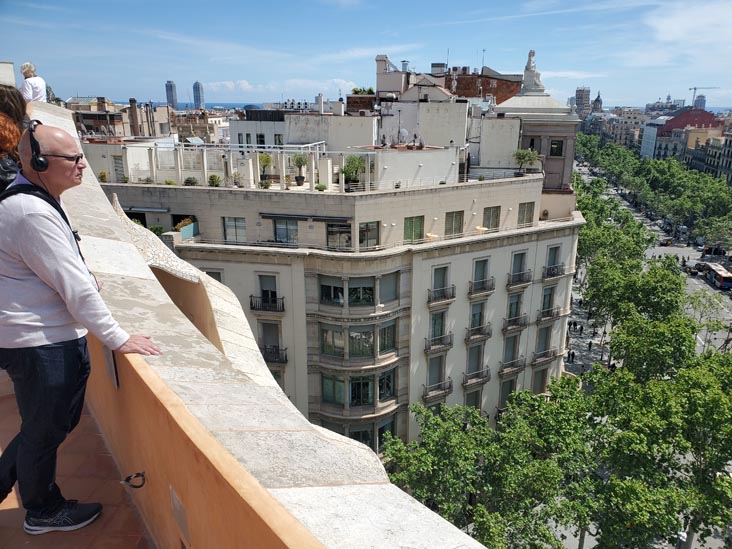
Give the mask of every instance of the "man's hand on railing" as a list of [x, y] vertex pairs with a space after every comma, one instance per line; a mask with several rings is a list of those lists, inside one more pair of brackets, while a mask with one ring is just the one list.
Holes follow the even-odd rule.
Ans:
[[133, 335], [120, 347], [116, 351], [124, 354], [135, 353], [146, 356], [157, 356], [162, 354], [160, 350], [149, 336], [142, 335], [136, 334], [138, 335]]

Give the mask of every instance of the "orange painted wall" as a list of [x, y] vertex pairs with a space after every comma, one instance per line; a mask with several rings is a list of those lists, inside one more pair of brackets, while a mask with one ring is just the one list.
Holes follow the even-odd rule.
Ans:
[[[306, 549], [323, 547], [321, 543], [249, 474], [236, 460], [187, 410], [182, 402], [138, 355], [116, 355], [120, 388], [116, 390], [105, 369], [104, 353], [100, 342], [89, 336], [92, 367], [87, 400], [123, 476], [139, 471], [145, 471], [147, 481], [144, 488], [129, 491], [151, 534], [161, 549], [178, 548], [181, 541], [194, 548], [235, 548], [272, 549], [294, 547]], [[173, 487], [186, 512], [190, 539], [184, 537], [174, 517], [169, 486]]]

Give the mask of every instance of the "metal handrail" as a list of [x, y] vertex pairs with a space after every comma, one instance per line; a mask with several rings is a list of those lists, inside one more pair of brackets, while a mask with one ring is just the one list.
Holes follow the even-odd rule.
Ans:
[[504, 331], [515, 328], [525, 328], [528, 324], [528, 316], [525, 312], [519, 315], [511, 318], [504, 318], [503, 329]]
[[277, 346], [269, 345], [260, 346], [260, 351], [265, 361], [265, 362], [278, 363], [287, 363], [287, 349]]
[[454, 283], [452, 285], [442, 288], [428, 289], [428, 303], [433, 303], [439, 301], [449, 300], [455, 298], [455, 291], [456, 287]]
[[423, 398], [427, 398], [429, 396], [435, 396], [435, 393], [451, 392], [453, 387], [452, 380], [449, 376], [447, 379], [432, 385], [423, 385]]
[[486, 279], [474, 281], [473, 280], [469, 281], [469, 287], [468, 294], [472, 295], [485, 292], [490, 292], [495, 291], [495, 277], [492, 276]]
[[561, 264], [557, 264], [552, 266], [543, 266], [542, 277], [543, 279], [552, 278], [562, 276], [565, 274], [565, 266], [562, 262]]
[[425, 351], [428, 352], [443, 348], [449, 348], [453, 346], [453, 332], [448, 332], [448, 333], [430, 338], [425, 338]]
[[275, 298], [269, 298], [267, 297], [250, 295], [250, 309], [255, 311], [278, 312], [284, 312], [285, 310], [283, 297]]
[[485, 337], [492, 337], [492, 327], [490, 322], [480, 326], [466, 328], [466, 333], [465, 340], [467, 341], [472, 338]]
[[530, 283], [532, 282], [532, 270], [528, 270], [523, 272], [513, 273], [508, 273], [507, 286], [511, 287], [512, 286]]

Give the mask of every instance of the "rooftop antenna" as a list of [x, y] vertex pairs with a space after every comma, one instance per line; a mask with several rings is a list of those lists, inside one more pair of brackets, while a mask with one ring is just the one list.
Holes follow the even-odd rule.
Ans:
[[447, 48], [447, 49], [446, 66], [449, 67], [449, 48]]
[[481, 69], [482, 71], [482, 67], [486, 65], [484, 65], [484, 61], [485, 51], [486, 51], [485, 48], [482, 51]]

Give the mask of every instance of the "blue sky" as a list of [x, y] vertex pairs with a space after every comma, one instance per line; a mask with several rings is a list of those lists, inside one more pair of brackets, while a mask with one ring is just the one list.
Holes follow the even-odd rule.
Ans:
[[14, 61], [19, 82], [19, 64], [30, 59], [59, 96], [86, 95], [125, 100], [133, 96], [140, 101], [165, 99], [165, 80], [172, 79], [177, 85], [179, 103], [192, 102], [192, 83], [197, 80], [204, 82], [206, 102], [260, 102], [290, 98], [310, 100], [319, 92], [332, 99], [354, 86], [375, 86], [375, 54], [387, 54], [396, 65], [405, 58], [416, 71], [429, 71], [431, 62], [447, 62], [452, 66], [480, 67], [483, 57], [486, 65], [501, 72], [521, 73], [530, 49], [536, 50], [536, 63], [548, 92], [563, 102], [580, 85], [591, 87], [593, 99], [600, 90], [605, 105], [643, 105], [671, 93], [672, 97], [691, 99], [690, 86], [715, 86], [720, 89], [704, 90], [708, 106], [732, 106], [732, 44], [729, 40], [732, 0], [489, 0], [485, 2], [437, 1], [323, 0], [266, 2], [232, 1], [159, 3], [153, 0], [97, 1], [0, 0], [0, 24], [3, 34], [0, 61]]

